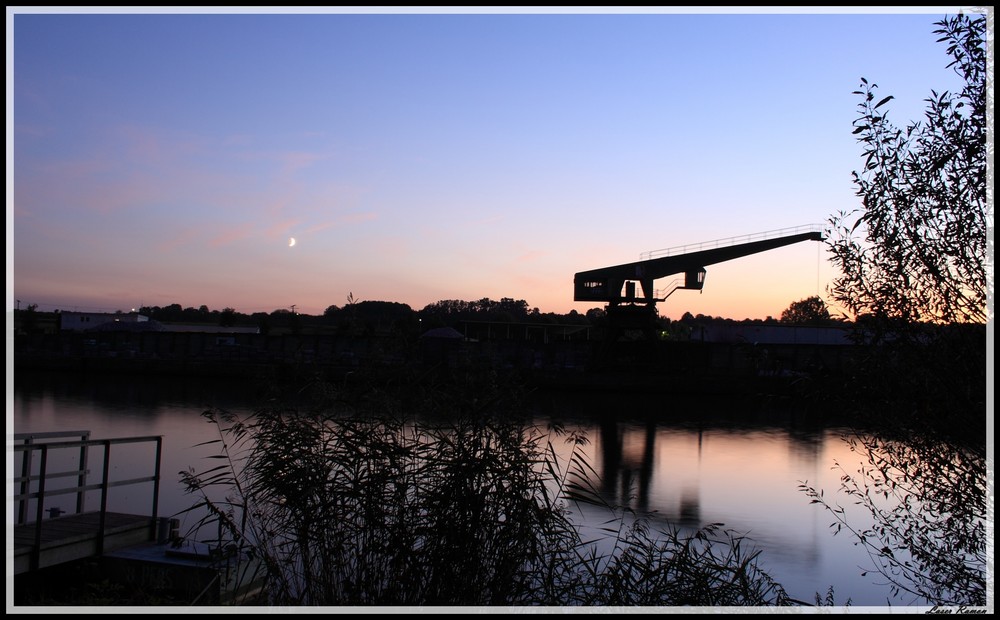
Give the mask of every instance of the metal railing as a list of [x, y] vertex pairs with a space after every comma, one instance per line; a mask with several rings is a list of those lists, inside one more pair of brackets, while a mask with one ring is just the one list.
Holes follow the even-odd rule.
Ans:
[[[15, 441], [23, 442], [23, 445], [30, 445], [40, 441], [45, 441], [57, 438], [78, 437], [84, 441], [90, 439], [90, 431], [58, 431], [54, 432], [19, 433], [14, 435]], [[86, 486], [88, 448], [81, 445], [79, 453], [79, 465], [77, 470], [73, 471], [48, 473], [50, 479], [63, 477], [78, 476], [78, 487]], [[21, 476], [16, 479], [20, 484], [19, 496], [27, 494], [30, 489], [30, 479], [28, 475], [32, 470], [32, 457], [35, 451], [23, 450], [21, 466]], [[16, 523], [21, 524], [26, 523], [28, 507], [28, 499], [19, 500]], [[85, 493], [81, 490], [77, 496], [76, 513], [84, 512], [85, 502]]]
[[[162, 436], [149, 436], [103, 439], [89, 439], [90, 431], [68, 431], [64, 432], [14, 434], [15, 441], [25, 442], [14, 446], [15, 452], [22, 453], [20, 475], [14, 477], [13, 482], [21, 491], [12, 498], [18, 505], [18, 524], [28, 523], [29, 504], [32, 500], [36, 501], [34, 528], [35, 545], [33, 553], [39, 554], [41, 545], [41, 532], [46, 499], [56, 495], [76, 494], [76, 513], [83, 513], [85, 506], [85, 494], [89, 491], [100, 491], [99, 522], [97, 536], [97, 552], [99, 556], [103, 552], [109, 489], [122, 486], [149, 483], [153, 483], [150, 526], [151, 537], [155, 536], [157, 518], [162, 446]], [[154, 474], [148, 476], [112, 481], [109, 476], [112, 445], [130, 444], [155, 442]], [[48, 472], [50, 453], [57, 450], [79, 450], [79, 469], [70, 471]], [[103, 446], [102, 476], [97, 483], [88, 483], [87, 478], [90, 473], [87, 462], [90, 447]], [[75, 486], [52, 489], [46, 489], [48, 480], [75, 476], [78, 480]], [[38, 441], [68, 436], [82, 437], [75, 441]], [[38, 474], [32, 474], [33, 463], [36, 456], [38, 460]], [[32, 483], [37, 483], [37, 487], [32, 491]]]
[[662, 288], [656, 289], [654, 293], [654, 298], [658, 301], [664, 301], [676, 290], [682, 287], [685, 282], [685, 278], [676, 278]]
[[823, 232], [825, 227], [821, 224], [810, 224], [796, 227], [750, 234], [710, 241], [644, 252], [640, 256], [641, 260], [646, 260], [704, 250], [730, 246], [742, 243], [747, 243], [809, 232]]

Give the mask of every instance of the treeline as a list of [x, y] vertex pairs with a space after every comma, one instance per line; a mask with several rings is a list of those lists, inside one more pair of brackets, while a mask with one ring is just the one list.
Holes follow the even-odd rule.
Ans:
[[[407, 304], [391, 301], [357, 300], [351, 294], [343, 306], [329, 305], [321, 316], [302, 314], [286, 308], [250, 314], [241, 313], [230, 307], [212, 311], [206, 306], [183, 308], [179, 303], [166, 306], [144, 306], [138, 311], [151, 319], [163, 322], [178, 322], [257, 327], [263, 334], [275, 329], [297, 331], [348, 331], [356, 333], [390, 331], [410, 332], [445, 327], [459, 328], [466, 322], [526, 323], [601, 327], [606, 324], [606, 311], [602, 308], [592, 308], [583, 313], [573, 310], [567, 313], [542, 312], [536, 307], [531, 307], [526, 300], [507, 297], [496, 300], [485, 298], [477, 300], [439, 300], [417, 311]], [[680, 327], [723, 322], [736, 323], [827, 325], [834, 323], [821, 299], [816, 297], [792, 303], [779, 319], [734, 319], [687, 312], [676, 322], [662, 316], [658, 320], [663, 331], [676, 331]]]
[[403, 331], [425, 330], [441, 327], [458, 327], [465, 321], [516, 322], [529, 322], [549, 324], [597, 325], [604, 317], [605, 311], [596, 307], [582, 314], [575, 310], [565, 314], [549, 312], [545, 314], [522, 299], [504, 298], [497, 300], [483, 298], [475, 301], [455, 300], [443, 300], [429, 304], [419, 311], [406, 304], [390, 301], [358, 300], [349, 295], [346, 305], [329, 305], [321, 315], [307, 315], [283, 307], [270, 312], [242, 313], [230, 307], [214, 311], [203, 305], [197, 308], [173, 304], [166, 306], [143, 306], [137, 311], [153, 320], [170, 323], [215, 324], [228, 327], [235, 326], [257, 327], [262, 333], [278, 330], [302, 331], [331, 330], [361, 332], [394, 330]]
[[[404, 303], [373, 300], [357, 300], [350, 294], [344, 306], [329, 305], [321, 315], [302, 314], [289, 308], [281, 308], [268, 312], [242, 313], [231, 307], [211, 309], [207, 306], [185, 307], [178, 303], [162, 306], [141, 306], [137, 311], [152, 320], [167, 323], [256, 328], [262, 333], [313, 332], [347, 332], [355, 334], [390, 331], [413, 333], [441, 327], [460, 328], [466, 322], [525, 323], [556, 325], [579, 325], [599, 328], [606, 325], [607, 315], [604, 308], [592, 308], [582, 313], [575, 310], [566, 313], [542, 312], [524, 300], [505, 297], [498, 300], [487, 298], [472, 301], [462, 300], [440, 300], [417, 310]], [[717, 323], [823, 325], [840, 323], [831, 317], [823, 301], [818, 296], [791, 303], [779, 318], [734, 320], [730, 318], [686, 312], [679, 320], [673, 321], [666, 317], [657, 318], [659, 328], [665, 333], [681, 334], [693, 326]], [[40, 312], [34, 304], [15, 311], [15, 325], [17, 333], [32, 333], [58, 330], [59, 312]]]

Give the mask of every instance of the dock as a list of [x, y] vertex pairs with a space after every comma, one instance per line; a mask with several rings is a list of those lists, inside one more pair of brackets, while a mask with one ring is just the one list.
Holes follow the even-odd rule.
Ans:
[[[13, 498], [16, 509], [14, 532], [14, 575], [102, 554], [108, 551], [156, 538], [162, 436], [149, 436], [102, 439], [91, 439], [89, 431], [56, 431], [15, 434], [15, 470], [13, 480], [17, 492]], [[153, 447], [149, 475], [113, 480], [110, 474], [112, 449], [127, 444], [147, 444]], [[149, 512], [127, 514], [108, 510], [109, 494], [118, 487], [152, 484]], [[54, 505], [53, 498], [69, 496], [74, 509], [66, 510]], [[90, 462], [96, 451], [100, 456], [101, 469], [95, 473], [90, 468]], [[92, 503], [96, 493], [98, 502], [97, 509], [87, 509], [88, 499]], [[67, 466], [67, 455], [71, 469], [57, 469]]]
[[[48, 569], [90, 559], [98, 560], [96, 571], [118, 583], [169, 590], [190, 604], [233, 604], [258, 590], [264, 573], [260, 563], [245, 556], [221, 553], [216, 547], [180, 538], [176, 530], [178, 520], [157, 516], [162, 436], [152, 436], [92, 439], [89, 431], [59, 431], [15, 434], [14, 508], [13, 547], [13, 573], [30, 579]], [[135, 506], [136, 514], [109, 510], [109, 494], [119, 486], [153, 485], [147, 511]], [[125, 479], [111, 477], [112, 446], [123, 455], [122, 444], [153, 446], [147, 473], [133, 461], [122, 468], [130, 475], [149, 473]], [[64, 511], [53, 498], [61, 496], [60, 505], [72, 504], [72, 508]], [[91, 470], [91, 460], [101, 463], [97, 471]]]
[[38, 524], [21, 524], [13, 527], [14, 557], [14, 571], [15, 575], [103, 554], [151, 541], [155, 530], [155, 523], [150, 516], [108, 512], [104, 513], [103, 534], [101, 512], [96, 511], [47, 519]]

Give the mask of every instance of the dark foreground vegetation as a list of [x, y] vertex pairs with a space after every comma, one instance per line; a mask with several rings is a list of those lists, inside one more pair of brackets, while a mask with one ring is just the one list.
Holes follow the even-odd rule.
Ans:
[[40, 606], [66, 608], [67, 613], [76, 607], [112, 607], [133, 606], [154, 607], [191, 605], [192, 597], [165, 584], [123, 580], [108, 572], [100, 559], [93, 558], [42, 569], [37, 572], [14, 576], [14, 605], [21, 607]]
[[183, 474], [190, 491], [203, 499], [195, 509], [208, 510], [203, 531], [215, 533], [214, 519], [223, 521], [222, 536], [207, 541], [244, 559], [244, 568], [265, 583], [253, 605], [459, 605], [463, 606], [578, 605], [782, 605], [795, 603], [757, 564], [758, 552], [742, 537], [715, 524], [687, 533], [679, 529], [651, 532], [643, 519], [608, 506], [608, 539], [596, 544], [584, 540], [568, 514], [578, 502], [602, 505], [594, 472], [579, 450], [563, 458], [557, 442], [579, 447], [588, 439], [553, 428], [535, 428], [519, 417], [521, 390], [487, 367], [428, 383], [413, 377], [360, 373], [341, 384], [319, 382], [256, 412], [252, 420], [238, 419], [224, 411], [207, 411], [205, 415], [217, 428], [221, 464]]

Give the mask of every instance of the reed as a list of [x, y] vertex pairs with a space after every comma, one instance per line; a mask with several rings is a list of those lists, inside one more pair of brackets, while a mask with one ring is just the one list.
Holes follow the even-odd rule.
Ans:
[[[519, 384], [486, 368], [430, 377], [401, 377], [374, 370], [358, 372], [342, 382], [314, 381], [293, 395], [280, 395], [245, 420], [221, 409], [204, 412], [218, 435], [205, 442], [219, 447], [212, 466], [180, 473], [187, 489], [198, 498], [189, 510], [204, 515], [192, 529], [203, 542], [247, 561], [240, 564], [264, 580], [263, 595], [243, 603], [273, 606], [390, 606], [773, 605], [792, 604], [783, 590], [758, 565], [759, 553], [744, 539], [714, 523], [688, 535], [670, 526], [654, 533], [644, 518], [605, 504], [596, 491], [596, 474], [580, 449], [587, 437], [552, 426], [539, 429], [521, 416]], [[601, 504], [618, 525], [610, 547], [586, 541], [568, 515], [573, 503]], [[570, 442], [571, 456], [560, 460], [557, 442]]]

